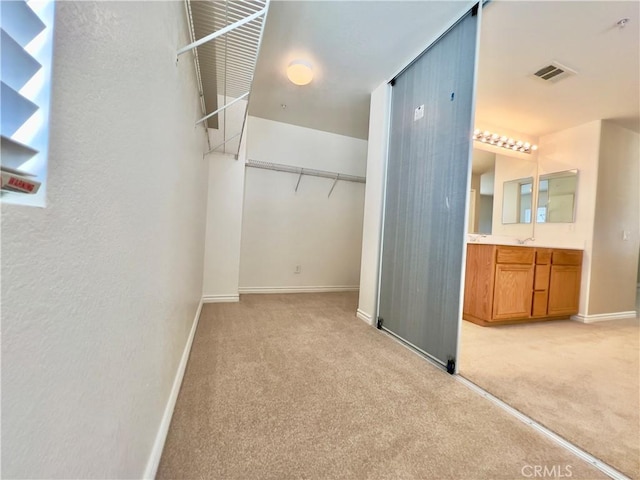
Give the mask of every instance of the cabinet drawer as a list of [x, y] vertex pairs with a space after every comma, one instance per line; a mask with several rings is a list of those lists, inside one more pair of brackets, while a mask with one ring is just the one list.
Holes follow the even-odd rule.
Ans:
[[536, 264], [550, 264], [551, 262], [551, 257], [552, 251], [549, 249], [536, 249]]
[[582, 265], [582, 251], [576, 250], [554, 250], [552, 256], [552, 263], [555, 265]]
[[549, 285], [550, 271], [551, 265], [536, 265], [535, 269], [534, 286], [534, 290], [539, 291], [545, 291], [548, 289]]
[[534, 262], [535, 250], [531, 248], [521, 247], [505, 247], [501, 246], [497, 248], [496, 259], [496, 263], [515, 264], [533, 264]]
[[543, 317], [547, 315], [548, 291], [534, 291], [533, 294], [532, 312], [531, 317]]

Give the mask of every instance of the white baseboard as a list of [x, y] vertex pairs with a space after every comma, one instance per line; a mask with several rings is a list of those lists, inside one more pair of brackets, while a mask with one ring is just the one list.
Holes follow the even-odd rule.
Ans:
[[317, 293], [340, 292], [345, 292], [358, 291], [360, 286], [356, 285], [354, 286], [306, 286], [284, 287], [243, 287], [239, 288], [239, 294], [273, 294], [296, 293]]
[[615, 320], [627, 319], [632, 318], [636, 318], [638, 312], [634, 311], [627, 311], [625, 312], [618, 312], [601, 314], [585, 315], [578, 314], [578, 315], [571, 316], [571, 320], [577, 321], [583, 323], [592, 323]]
[[239, 302], [239, 295], [203, 295], [202, 299], [203, 303], [228, 303]]
[[199, 303], [191, 329], [175, 376], [173, 384], [156, 436], [143, 476], [144, 479], [154, 479], [158, 468], [173, 414], [178, 395], [184, 376], [195, 334], [203, 305], [203, 299]]
[[356, 315], [357, 317], [358, 318], [362, 320], [366, 323], [370, 325], [374, 325], [372, 316], [368, 314], [360, 309], [357, 309]]

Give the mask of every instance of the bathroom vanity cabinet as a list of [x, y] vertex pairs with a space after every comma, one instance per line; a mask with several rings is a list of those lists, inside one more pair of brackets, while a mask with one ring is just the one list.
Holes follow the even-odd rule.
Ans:
[[579, 304], [582, 258], [583, 252], [579, 250], [482, 244], [469, 243], [467, 247], [467, 257], [463, 312], [463, 319], [485, 326], [563, 318], [578, 313]]

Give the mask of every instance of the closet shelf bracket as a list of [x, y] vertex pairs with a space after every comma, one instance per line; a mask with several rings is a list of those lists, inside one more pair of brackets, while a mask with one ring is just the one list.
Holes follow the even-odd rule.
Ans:
[[297, 192], [300, 184], [300, 182], [304, 172], [302, 168], [298, 178], [295, 189], [295, 192]]
[[295, 192], [298, 191], [302, 176], [312, 176], [324, 178], [328, 178], [334, 180], [331, 188], [328, 194], [328, 198], [330, 197], [338, 181], [346, 181], [365, 184], [366, 182], [366, 178], [362, 176], [349, 175], [335, 172], [296, 167], [288, 165], [260, 161], [248, 159], [245, 165], [249, 167], [277, 171], [281, 172], [297, 174], [298, 178], [295, 188]]
[[330, 197], [337, 183], [340, 179], [340, 174], [337, 174], [337, 175], [329, 192], [327, 198], [331, 198]]

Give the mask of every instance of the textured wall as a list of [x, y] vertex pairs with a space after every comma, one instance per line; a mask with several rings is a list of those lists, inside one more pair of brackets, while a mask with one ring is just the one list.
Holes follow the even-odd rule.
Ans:
[[248, 158], [254, 160], [285, 164], [305, 168], [319, 169], [359, 176], [365, 176], [366, 164], [367, 141], [356, 138], [269, 120], [257, 117], [249, 116], [248, 121], [249, 129], [247, 149]]
[[183, 2], [63, 2], [57, 2], [47, 209], [2, 205], [2, 477], [7, 478], [135, 478], [143, 474], [202, 291], [202, 281], [207, 165], [202, 159], [205, 134], [193, 125], [200, 114], [191, 58], [186, 54], [176, 66], [175, 50], [188, 41]]
[[538, 245], [584, 249], [579, 315], [588, 314], [588, 302], [591, 277], [591, 268], [596, 200], [600, 143], [601, 121], [598, 120], [540, 137], [538, 156], [538, 175], [564, 171], [578, 168], [578, 185], [576, 197], [575, 223], [547, 223], [535, 225], [535, 236]]
[[592, 268], [588, 313], [591, 315], [634, 311], [636, 303], [638, 249], [640, 242], [640, 232], [638, 179], [640, 164], [640, 134], [603, 120], [602, 126], [595, 215], [592, 260]]
[[[244, 164], [246, 160], [246, 145], [248, 133], [246, 126], [242, 137], [232, 138], [242, 130], [246, 115], [247, 101], [241, 100], [234, 103], [220, 114], [218, 129], [209, 129], [210, 142], [212, 149], [219, 145], [215, 152], [206, 156], [209, 166], [209, 181], [207, 207], [205, 259], [203, 285], [203, 301], [232, 301], [238, 297], [240, 258], [240, 244], [245, 173]], [[218, 106], [230, 103], [234, 98], [218, 95]], [[242, 148], [239, 147], [242, 139]]]
[[207, 157], [209, 162], [209, 183], [207, 209], [205, 261], [203, 287], [203, 296], [205, 301], [233, 301], [238, 295], [240, 268], [240, 256], [242, 217], [245, 178], [246, 136], [237, 160], [232, 154], [211, 154]]
[[[304, 176], [296, 193], [295, 187], [299, 177], [295, 174], [247, 168], [245, 186], [240, 264], [240, 287], [246, 289], [318, 287], [357, 287], [359, 280], [364, 200], [364, 184], [338, 181], [329, 199], [327, 196], [333, 183], [332, 179]], [[367, 141], [363, 140], [257, 118], [249, 116], [249, 128], [247, 138], [247, 155], [250, 159], [356, 175], [365, 175]], [[299, 274], [294, 273], [297, 264], [303, 269]]]

